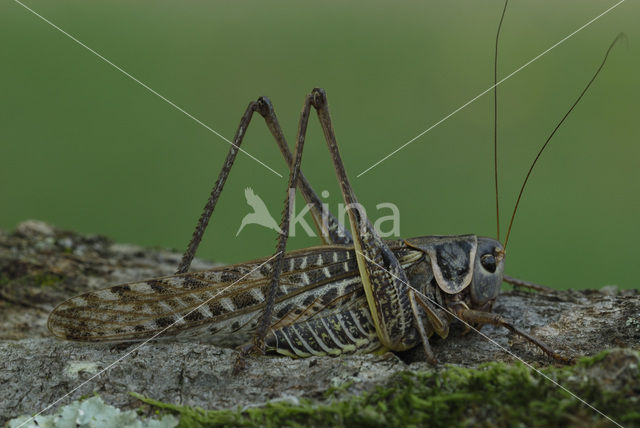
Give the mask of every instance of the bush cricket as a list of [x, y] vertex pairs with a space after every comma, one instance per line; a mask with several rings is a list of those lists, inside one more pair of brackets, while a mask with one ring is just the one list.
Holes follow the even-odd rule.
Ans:
[[[162, 334], [183, 337], [202, 337], [223, 345], [244, 345], [242, 350], [269, 351], [300, 357], [386, 350], [403, 351], [422, 344], [427, 360], [437, 363], [428, 339], [435, 334], [446, 339], [451, 323], [458, 320], [470, 326], [500, 325], [523, 337], [556, 360], [567, 362], [571, 359], [558, 354], [547, 345], [491, 311], [503, 281], [535, 289], [540, 287], [504, 275], [505, 251], [519, 202], [529, 177], [541, 153], [599, 73], [619, 36], [611, 45], [593, 77], [543, 145], [528, 172], [516, 201], [504, 245], [497, 239], [469, 235], [429, 236], [389, 241], [381, 239], [359, 206], [342, 161], [331, 120], [325, 91], [316, 87], [305, 98], [292, 154], [270, 100], [264, 96], [249, 104], [242, 118], [220, 173], [175, 275], [118, 285], [73, 297], [55, 308], [48, 319], [49, 330], [59, 338], [80, 341], [142, 341]], [[189, 268], [232, 167], [248, 127], [255, 112], [262, 116], [290, 170], [285, 201], [276, 250], [272, 257], [200, 272], [189, 272]], [[316, 111], [328, 148], [348, 213], [350, 232], [325, 210], [318, 196], [300, 169], [308, 121], [312, 110]], [[298, 188], [307, 203], [324, 245], [286, 252], [292, 201]]]

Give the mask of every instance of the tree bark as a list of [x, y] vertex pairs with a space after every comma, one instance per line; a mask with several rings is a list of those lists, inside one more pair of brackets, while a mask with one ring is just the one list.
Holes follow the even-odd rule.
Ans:
[[[0, 424], [19, 415], [36, 413], [55, 402], [46, 414], [75, 399], [97, 392], [106, 402], [124, 409], [136, 408], [141, 403], [127, 393], [134, 391], [161, 401], [213, 409], [259, 405], [273, 399], [295, 401], [303, 397], [322, 403], [328, 388], [350, 382], [349, 393], [358, 394], [383, 384], [398, 371], [435, 369], [422, 360], [422, 349], [416, 349], [402, 354], [364, 355], [295, 359], [273, 356], [251, 357], [245, 371], [235, 376], [231, 374], [236, 352], [208, 344], [165, 340], [124, 348], [112, 345], [65, 342], [52, 338], [46, 328], [47, 315], [54, 306], [72, 295], [118, 283], [172, 274], [180, 259], [180, 253], [114, 243], [102, 236], [85, 236], [57, 229], [45, 223], [28, 220], [11, 232], [0, 231]], [[561, 354], [574, 357], [593, 355], [610, 348], [629, 348], [638, 351], [640, 341], [640, 296], [637, 290], [619, 290], [610, 286], [597, 290], [569, 290], [540, 293], [514, 290], [499, 295], [494, 311], [540, 338]], [[464, 333], [462, 328], [454, 328], [446, 340], [434, 340], [432, 345], [437, 359], [442, 363], [474, 367], [483, 362], [496, 361], [511, 362], [518, 358], [538, 366], [555, 364], [538, 349], [502, 328], [486, 326], [481, 329], [486, 338], [474, 332]], [[196, 259], [192, 270], [208, 269], [216, 264]]]

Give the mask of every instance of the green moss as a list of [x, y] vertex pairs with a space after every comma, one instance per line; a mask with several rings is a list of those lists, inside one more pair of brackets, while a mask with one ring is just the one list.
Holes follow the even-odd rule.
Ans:
[[[577, 399], [547, 379], [522, 364], [487, 363], [476, 368], [447, 367], [437, 372], [400, 372], [386, 385], [368, 393], [319, 405], [303, 399], [299, 405], [284, 403], [270, 403], [263, 407], [240, 410], [206, 410], [163, 403], [135, 394], [143, 402], [180, 414], [180, 427], [219, 426], [421, 426], [447, 427], [454, 426], [577, 426], [612, 423]], [[626, 381], [614, 388], [606, 387], [607, 381], [600, 382], [599, 371], [608, 369], [607, 360], [609, 356], [613, 367], [621, 357], [606, 352], [581, 360], [573, 367], [543, 368], [543, 373], [619, 423], [627, 425], [640, 425], [640, 373], [637, 363], [629, 365]], [[638, 353], [632, 353], [631, 358], [639, 359]]]
[[44, 271], [39, 268], [30, 267], [25, 269], [25, 273], [21, 271], [8, 273], [6, 272], [0, 272], [0, 287], [6, 286], [27, 287], [53, 287], [63, 281], [62, 275], [48, 271]]
[[579, 358], [576, 362], [576, 367], [580, 367], [587, 368], [592, 366], [604, 360], [611, 352], [607, 350], [592, 356], [588, 356]]
[[11, 280], [10, 279], [6, 274], [0, 272], [0, 288], [2, 288], [9, 284]]
[[326, 390], [324, 394], [325, 398], [329, 398], [336, 397], [343, 393], [346, 393], [348, 390], [355, 382], [354, 380], [349, 380], [337, 385], [331, 386]]
[[33, 275], [31, 279], [33, 282], [41, 287], [52, 287], [61, 281], [61, 277], [51, 274], [42, 273], [42, 274]]

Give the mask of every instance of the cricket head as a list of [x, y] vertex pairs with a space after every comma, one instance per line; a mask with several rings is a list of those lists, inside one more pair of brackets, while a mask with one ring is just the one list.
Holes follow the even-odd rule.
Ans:
[[499, 293], [503, 279], [505, 253], [502, 244], [495, 239], [470, 235], [458, 235], [456, 236], [432, 236], [406, 239], [405, 243], [409, 246], [425, 253], [429, 261], [433, 276], [439, 288], [444, 292], [451, 295], [457, 294], [468, 288], [471, 299], [471, 307], [487, 311]]
[[473, 308], [484, 308], [487, 304], [491, 305], [493, 301], [499, 294], [503, 280], [504, 272], [505, 252], [501, 243], [495, 239], [483, 237], [478, 237], [478, 247], [474, 263], [473, 278], [470, 287], [470, 292]]

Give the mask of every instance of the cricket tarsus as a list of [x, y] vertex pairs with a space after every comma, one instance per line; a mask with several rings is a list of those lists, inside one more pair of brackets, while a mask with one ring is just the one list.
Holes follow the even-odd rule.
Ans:
[[245, 344], [241, 346], [237, 349], [238, 353], [236, 357], [233, 365], [232, 374], [235, 376], [244, 371], [247, 366], [247, 358], [250, 353], [253, 352], [254, 345], [250, 343], [249, 344]]
[[620, 33], [609, 46], [602, 61], [594, 74], [572, 105], [555, 127], [537, 154], [528, 171], [519, 192], [513, 212], [510, 220], [504, 244], [505, 251], [506, 250], [516, 213], [523, 193], [526, 185], [535, 166], [541, 155], [548, 145], [551, 139], [566, 119], [583, 97], [603, 68], [613, 47], [622, 39], [626, 38], [625, 33]]

